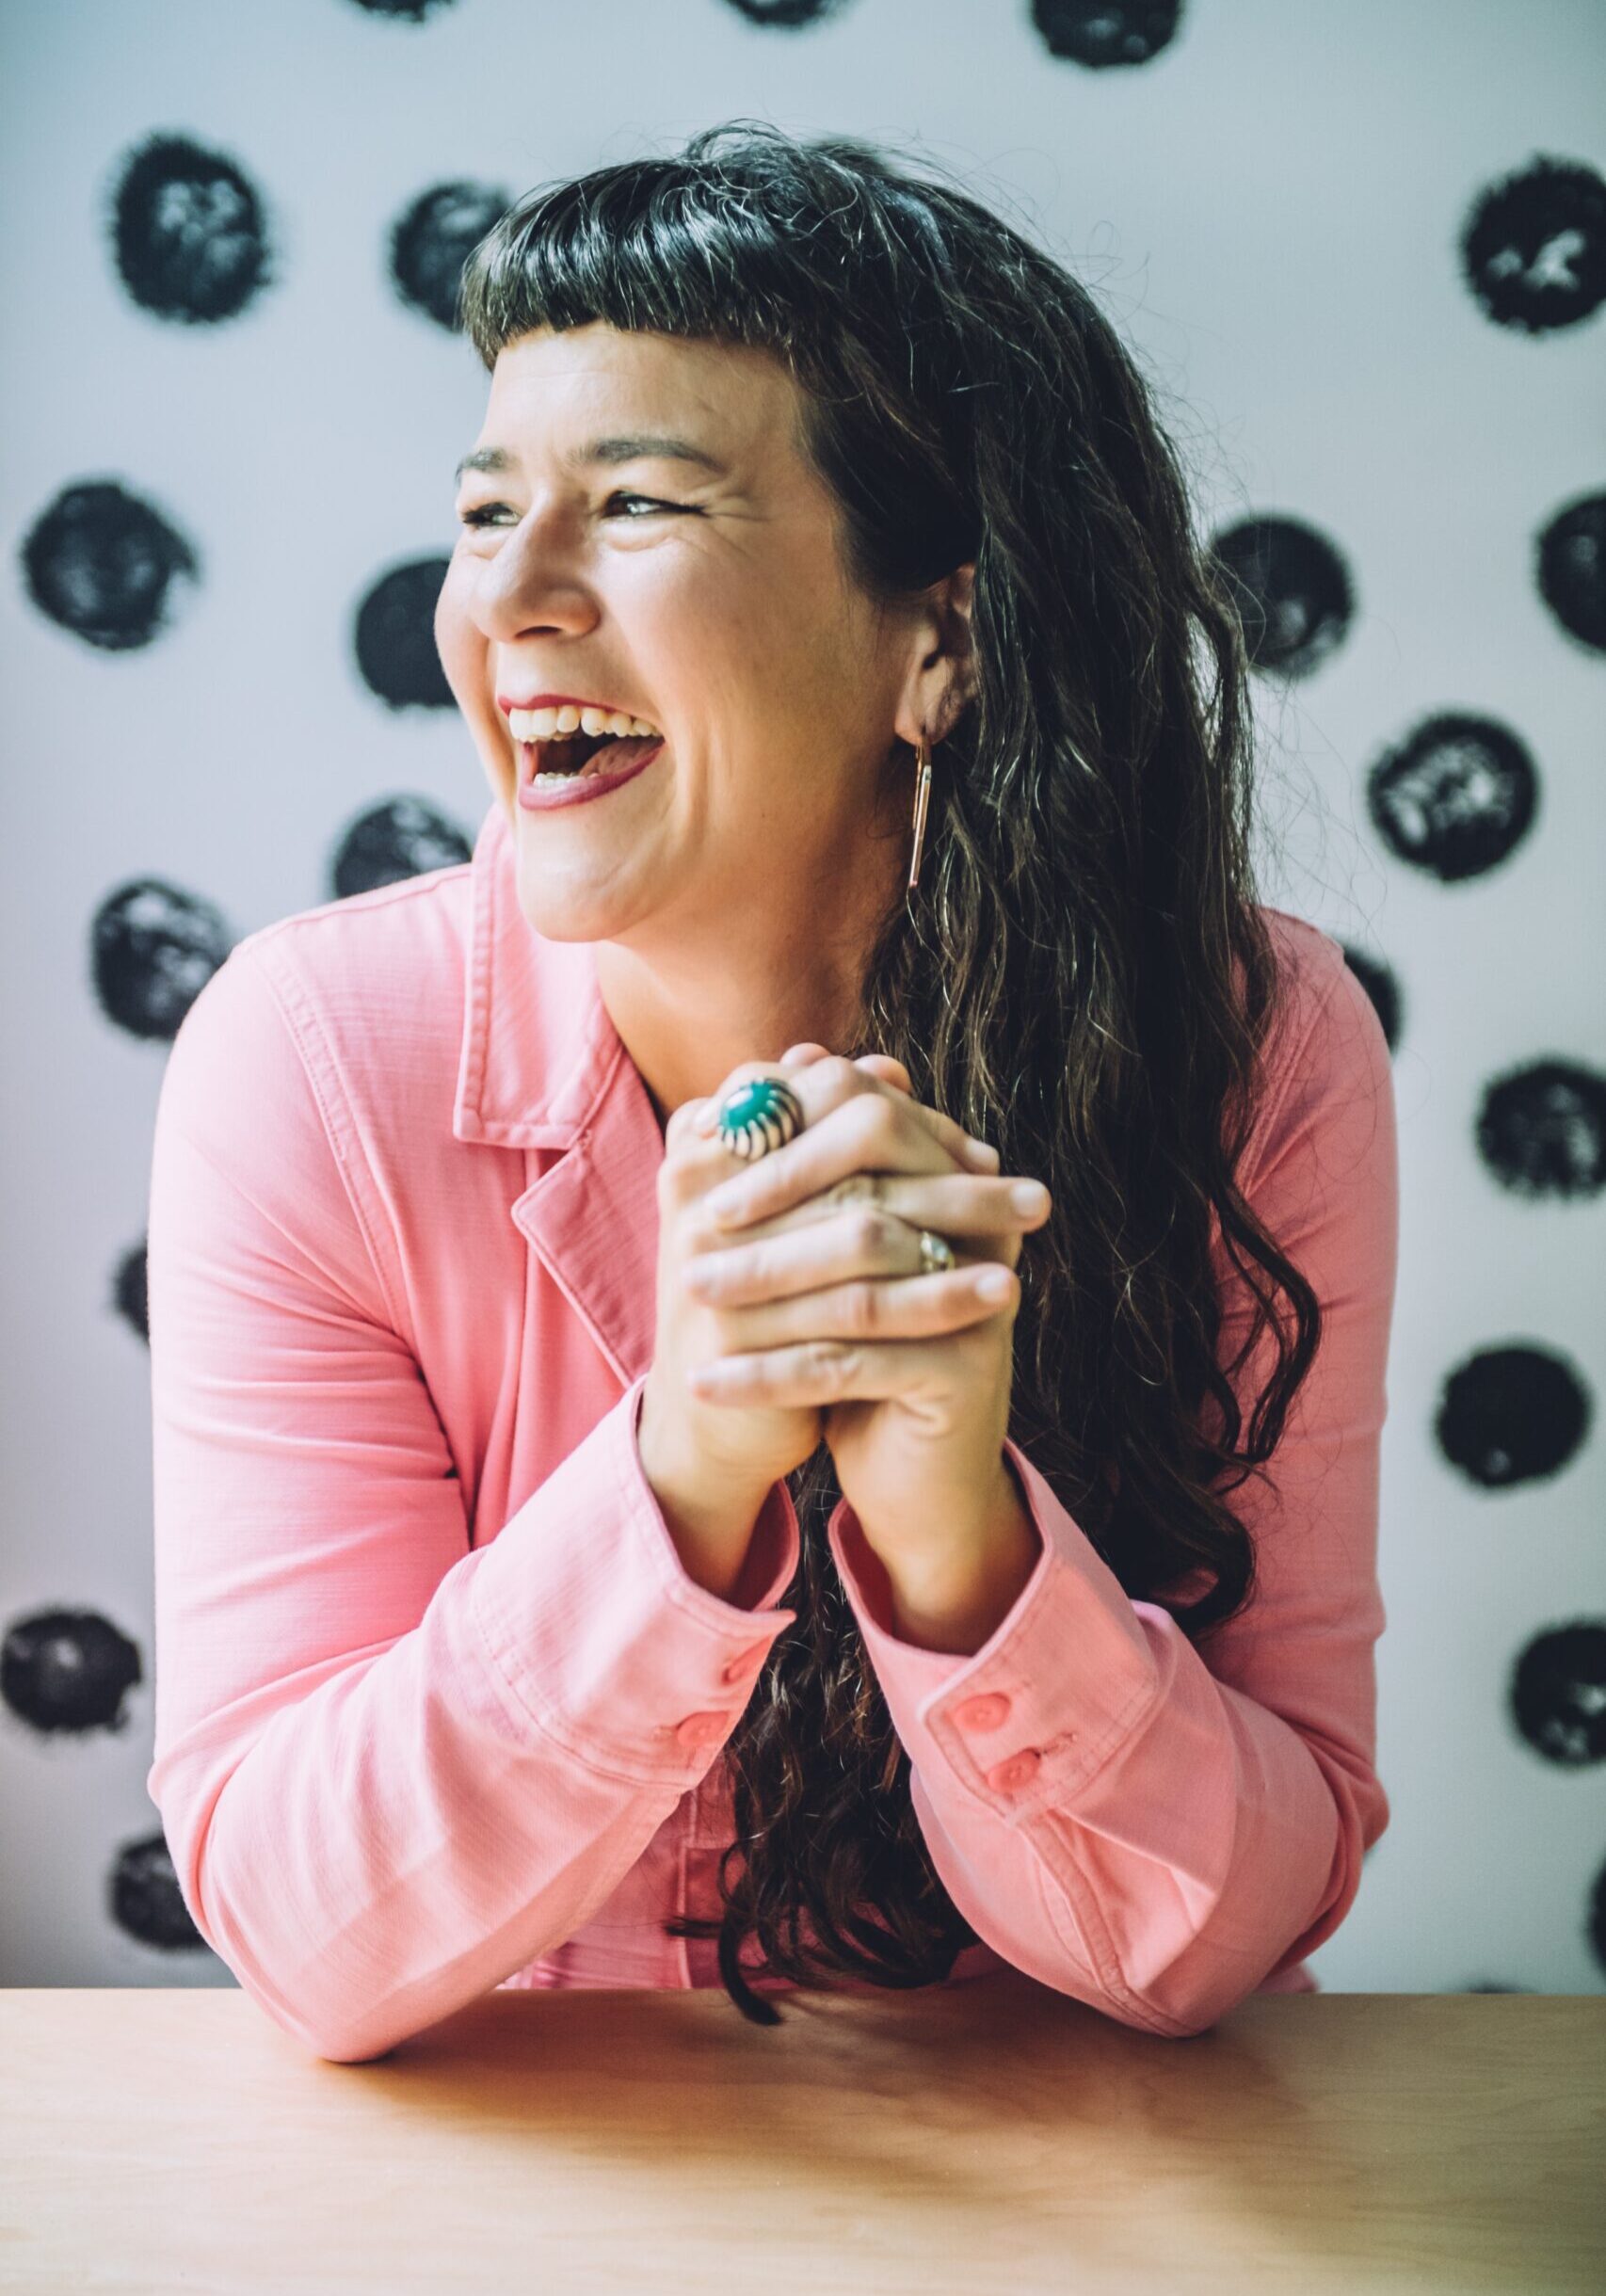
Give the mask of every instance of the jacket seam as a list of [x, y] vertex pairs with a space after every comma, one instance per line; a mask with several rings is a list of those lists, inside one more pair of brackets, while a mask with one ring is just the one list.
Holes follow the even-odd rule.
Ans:
[[[1130, 2022], [1164, 2038], [1190, 2038], [1193, 2028], [1146, 2004], [1126, 1981], [1096, 1893], [1076, 1866], [1073, 1854], [1068, 1854], [1063, 1871], [1028, 1834], [1035, 1855], [1039, 1900], [1054, 1933], [1068, 1954], [1085, 1953], [1110, 1999], [1120, 2003]], [[1066, 1906], [1074, 1907], [1081, 1935], [1073, 1937], [1066, 1928]], [[1058, 1813], [1050, 1809], [1039, 1814], [1057, 1819]], [[1050, 1875], [1059, 1886], [1058, 1891], [1050, 1887]], [[1051, 1828], [1051, 1838], [1059, 1840], [1057, 1831]]]
[[[372, 1225], [358, 1188], [354, 1184], [350, 1162], [341, 1144], [339, 1129], [331, 1120], [329, 1106], [314, 1065], [309, 1055], [300, 1022], [288, 1006], [265, 961], [258, 961], [254, 968], [284, 1023], [309, 1085], [322, 1127], [383, 1299], [393, 1335], [410, 1346], [381, 1255], [377, 1248]], [[338, 1084], [339, 1070], [329, 1040], [319, 1027], [319, 1042], [330, 1075]], [[289, 975], [314, 1027], [315, 1018], [302, 984], [291, 971]], [[349, 1099], [341, 1094], [346, 1115], [350, 1114]]]

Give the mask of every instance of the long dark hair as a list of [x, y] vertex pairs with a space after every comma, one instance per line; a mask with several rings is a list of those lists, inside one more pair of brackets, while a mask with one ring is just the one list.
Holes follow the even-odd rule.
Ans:
[[[891, 1052], [906, 1065], [917, 1097], [998, 1146], [1004, 1169], [1041, 1177], [1055, 1209], [1021, 1249], [1010, 1429], [1132, 1599], [1160, 1600], [1195, 1643], [1245, 1607], [1254, 1589], [1254, 1546], [1229, 1498], [1270, 1458], [1320, 1339], [1317, 1295], [1257, 1219], [1235, 1180], [1283, 984], [1250, 870], [1252, 727], [1244, 633], [1221, 568], [1196, 540], [1186, 486], [1140, 371], [1087, 292], [1060, 265], [962, 190], [901, 172], [872, 148], [837, 136], [804, 142], [746, 120], [699, 132], [678, 156], [632, 160], [526, 194], [479, 243], [463, 272], [461, 322], [489, 371], [502, 347], [530, 330], [590, 324], [768, 348], [801, 386], [806, 452], [840, 505], [847, 568], [872, 601], [902, 604], [972, 561], [977, 691], [937, 752], [920, 891], [888, 915], [863, 980], [860, 1040], [837, 1051]], [[749, 1932], [763, 1943], [763, 1970], [823, 1990], [834, 1975], [902, 1989], [942, 1981], [974, 1935], [933, 1870], [908, 1794], [908, 1768], [824, 1537], [840, 1489], [825, 1445], [788, 1478], [802, 1531], [799, 1570], [781, 1600], [794, 1608], [727, 1749], [737, 1833], [719, 1864], [721, 1917], [666, 1922], [669, 1935], [718, 1936], [722, 1982], [749, 2020], [780, 2021], [737, 1962]], [[1223, 1367], [1213, 1251], [1223, 1246], [1256, 1302], [1240, 1351]], [[1232, 1381], [1267, 1332], [1276, 1356], [1245, 1429]]]

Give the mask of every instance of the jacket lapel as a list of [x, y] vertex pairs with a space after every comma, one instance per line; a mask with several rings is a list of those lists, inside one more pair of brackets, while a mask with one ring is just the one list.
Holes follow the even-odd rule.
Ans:
[[550, 941], [536, 934], [518, 905], [512, 829], [499, 800], [482, 823], [471, 866], [471, 922], [465, 977], [465, 1006], [452, 1131], [460, 1141], [550, 1153], [525, 1160], [543, 1166], [511, 1208], [513, 1220], [590, 1331], [625, 1388], [650, 1368], [654, 1344], [658, 1230], [656, 1181], [665, 1148], [650, 1099], [602, 1003], [590, 944]]

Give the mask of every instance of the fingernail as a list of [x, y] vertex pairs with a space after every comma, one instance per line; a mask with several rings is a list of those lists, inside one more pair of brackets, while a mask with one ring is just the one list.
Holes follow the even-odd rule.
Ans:
[[1015, 1210], [1026, 1214], [1037, 1214], [1047, 1210], [1051, 1201], [1048, 1190], [1040, 1183], [1034, 1180], [1025, 1180], [1012, 1186], [1010, 1199]]
[[1013, 1285], [1013, 1279], [1008, 1270], [1001, 1269], [984, 1274], [976, 1279], [976, 1291], [981, 1297], [991, 1300], [1002, 1300], [1009, 1295]]
[[1000, 1163], [999, 1151], [990, 1144], [967, 1134], [965, 1146], [965, 1153], [971, 1162], [982, 1168], [996, 1171]]

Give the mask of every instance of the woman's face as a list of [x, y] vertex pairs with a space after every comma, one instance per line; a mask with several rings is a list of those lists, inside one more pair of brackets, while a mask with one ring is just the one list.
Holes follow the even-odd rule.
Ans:
[[[932, 640], [916, 619], [877, 618], [840, 565], [832, 498], [796, 448], [799, 393], [783, 366], [765, 353], [592, 326], [522, 337], [498, 356], [475, 455], [494, 450], [498, 466], [461, 474], [456, 508], [462, 524], [437, 608], [434, 630], [445, 674], [514, 831], [521, 905], [536, 930], [554, 939], [650, 939], [664, 924], [684, 933], [715, 923], [726, 935], [759, 904], [818, 914], [819, 889], [863, 890], [869, 871], [891, 899], [906, 861], [913, 774], [889, 775], [892, 740], [917, 738], [923, 688], [910, 682]], [[531, 812], [514, 801], [520, 756], [498, 697], [522, 702], [545, 692], [576, 697], [649, 720], [666, 742], [647, 769], [595, 801]], [[655, 436], [702, 452], [717, 468], [650, 446]]]

